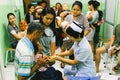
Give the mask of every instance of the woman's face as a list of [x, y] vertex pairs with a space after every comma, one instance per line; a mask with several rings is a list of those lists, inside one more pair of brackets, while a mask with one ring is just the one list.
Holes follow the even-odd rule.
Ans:
[[29, 9], [31, 13], [33, 13], [35, 9], [34, 5], [33, 7], [32, 5], [30, 9]]
[[89, 5], [88, 3], [88, 7], [91, 12], [92, 9], [92, 5]]
[[47, 13], [44, 17], [43, 15], [43, 21], [44, 25], [49, 26], [52, 22], [54, 18], [54, 15], [48, 13], [48, 15]]
[[60, 9], [61, 7], [61, 5], [60, 4], [56, 4], [56, 9]]
[[76, 17], [81, 14], [81, 10], [79, 6], [78, 5], [74, 5], [72, 9], [73, 16]]
[[14, 15], [10, 15], [9, 18], [9, 22], [14, 25], [16, 23], [16, 19]]

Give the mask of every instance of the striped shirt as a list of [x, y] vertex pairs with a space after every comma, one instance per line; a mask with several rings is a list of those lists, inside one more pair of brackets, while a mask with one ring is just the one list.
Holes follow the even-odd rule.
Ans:
[[26, 36], [22, 38], [19, 42], [16, 48], [15, 59], [15, 68], [16, 76], [19, 76], [17, 75], [22, 76], [30, 76], [31, 68], [33, 67], [34, 63], [34, 48], [32, 43]]

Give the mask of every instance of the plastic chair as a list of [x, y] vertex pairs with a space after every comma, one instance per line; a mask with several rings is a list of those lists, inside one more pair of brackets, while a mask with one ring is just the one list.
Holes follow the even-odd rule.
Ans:
[[115, 54], [110, 57], [107, 53], [106, 58], [106, 59], [104, 63], [105, 64], [104, 69], [105, 67], [106, 69], [109, 62], [109, 66], [108, 66], [110, 70], [109, 75], [112, 75], [113, 74], [112, 67], [113, 69], [113, 65], [117, 60], [118, 62], [117, 57], [117, 55]]
[[104, 68], [106, 68], [108, 63], [110, 63], [109, 69], [110, 67], [110, 71], [109, 75], [112, 75], [112, 71], [113, 65], [115, 62], [115, 61], [119, 61], [117, 59], [117, 55], [115, 53], [111, 56], [110, 57], [110, 52], [115, 49], [115, 46], [112, 47], [108, 49], [108, 53], [104, 53], [107, 54], [105, 56], [105, 60], [104, 64], [105, 64]]
[[14, 61], [15, 49], [11, 48], [7, 48], [6, 53], [5, 62], [5, 66], [4, 67], [6, 68], [8, 64], [8, 63], [12, 62], [13, 64]]

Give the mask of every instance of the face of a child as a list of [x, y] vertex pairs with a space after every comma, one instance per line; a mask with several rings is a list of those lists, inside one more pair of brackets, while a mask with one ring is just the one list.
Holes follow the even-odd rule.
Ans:
[[81, 10], [79, 6], [78, 5], [74, 5], [72, 9], [73, 16], [76, 17], [80, 15], [81, 14]]
[[43, 15], [43, 23], [47, 26], [48, 26], [52, 23], [54, 16], [54, 15], [48, 13], [48, 15], [47, 13], [44, 17]]
[[75, 42], [77, 40], [75, 38], [69, 35], [67, 35], [72, 42]]

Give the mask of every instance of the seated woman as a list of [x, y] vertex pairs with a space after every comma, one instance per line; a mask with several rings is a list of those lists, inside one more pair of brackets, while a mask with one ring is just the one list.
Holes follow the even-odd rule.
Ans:
[[12, 48], [16, 48], [19, 38], [20, 39], [25, 35], [21, 35], [18, 33], [20, 33], [19, 29], [16, 24], [16, 18], [14, 14], [13, 13], [9, 13], [7, 14], [8, 22], [8, 31], [10, 39], [10, 43]]
[[[96, 49], [95, 61], [96, 65], [96, 72], [99, 72], [99, 68], [101, 59], [101, 54], [102, 54], [108, 51], [109, 54], [109, 50], [111, 50], [109, 55], [117, 54], [118, 58], [118, 61], [117, 66], [116, 64], [114, 68], [113, 66], [113, 71], [117, 72], [119, 70], [120, 66], [120, 35], [119, 37], [120, 31], [120, 24], [118, 24], [117, 26], [116, 24], [114, 31], [113, 29], [113, 34], [111, 40], [110, 39], [110, 43], [107, 44], [102, 46], [102, 47]], [[114, 48], [113, 49], [113, 50], [110, 49]]]
[[[60, 53], [57, 54], [53, 56], [51, 56], [49, 60], [51, 61], [58, 60], [64, 62], [68, 64], [71, 64], [67, 66], [65, 66], [64, 70], [65, 76], [72, 76], [70, 75], [85, 77], [91, 77], [96, 76], [95, 66], [93, 60], [93, 56], [92, 51], [90, 47], [89, 43], [86, 38], [85, 36], [84, 38], [84, 30], [81, 26], [74, 22], [72, 24], [68, 26], [68, 25], [64, 27], [65, 31], [65, 32], [68, 36], [74, 43], [72, 47], [72, 48], [67, 51]], [[68, 56], [72, 54], [74, 54], [74, 58], [73, 60], [69, 59], [63, 58], [63, 56]]]

